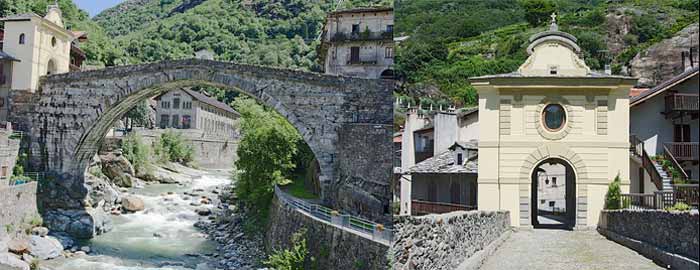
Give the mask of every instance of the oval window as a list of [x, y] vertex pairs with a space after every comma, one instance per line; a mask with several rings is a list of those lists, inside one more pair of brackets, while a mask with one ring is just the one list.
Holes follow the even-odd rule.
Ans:
[[544, 125], [548, 130], [553, 131], [557, 131], [561, 129], [565, 125], [566, 121], [566, 114], [564, 109], [561, 105], [557, 104], [549, 104], [544, 108], [543, 113], [543, 119]]

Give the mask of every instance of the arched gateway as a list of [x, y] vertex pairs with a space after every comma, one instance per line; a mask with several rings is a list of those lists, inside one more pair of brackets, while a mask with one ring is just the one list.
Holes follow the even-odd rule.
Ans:
[[42, 78], [40, 91], [32, 97], [30, 109], [20, 114], [20, 124], [30, 137], [30, 160], [34, 169], [47, 172], [52, 180], [40, 191], [39, 200], [46, 211], [60, 211], [72, 213], [67, 215], [77, 228], [58, 228], [79, 235], [92, 235], [95, 230], [95, 214], [90, 213], [90, 206], [83, 205], [89, 189], [84, 182], [84, 174], [107, 132], [113, 124], [138, 102], [176, 88], [203, 84], [241, 92], [276, 110], [296, 128], [313, 151], [319, 163], [322, 198], [328, 203], [343, 210], [373, 218], [384, 215], [390, 200], [389, 184], [391, 168], [392, 85], [390, 81], [360, 79], [325, 75], [289, 70], [194, 59], [132, 66], [113, 67], [101, 70], [54, 75]]

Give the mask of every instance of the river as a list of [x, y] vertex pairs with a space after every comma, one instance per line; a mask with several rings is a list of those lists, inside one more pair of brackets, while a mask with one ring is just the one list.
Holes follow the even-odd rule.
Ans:
[[[197, 221], [209, 219], [199, 215], [194, 211], [203, 207], [212, 209], [216, 207], [216, 196], [213, 192], [230, 183], [230, 178], [226, 173], [205, 171], [190, 170], [188, 174], [192, 180], [179, 184], [153, 184], [131, 189], [127, 192], [140, 196], [144, 200], [145, 211], [113, 217], [113, 229], [109, 232], [98, 236], [81, 244], [90, 248], [89, 255], [80, 255], [43, 262], [41, 266], [47, 266], [53, 270], [175, 270], [194, 269], [199, 270], [212, 269], [207, 264], [215, 261], [220, 255], [217, 251], [217, 243], [208, 239], [205, 234], [194, 226]], [[198, 205], [202, 195], [212, 199], [212, 203]]]

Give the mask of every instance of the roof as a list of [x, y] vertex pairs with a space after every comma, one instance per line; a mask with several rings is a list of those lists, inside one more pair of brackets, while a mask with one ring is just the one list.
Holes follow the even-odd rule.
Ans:
[[21, 61], [8, 54], [0, 50], [0, 60], [3, 61], [12, 61], [19, 62]]
[[395, 134], [393, 138], [393, 142], [396, 143], [401, 143], [402, 141], [402, 135], [400, 132], [399, 134]]
[[469, 80], [479, 80], [497, 78], [545, 78], [549, 79], [568, 78], [605, 78], [622, 79], [637, 80], [632, 77], [623, 76], [619, 75], [610, 75], [602, 73], [596, 72], [591, 71], [587, 76], [565, 76], [561, 75], [551, 76], [530, 76], [524, 75], [516, 71], [517, 72], [505, 73], [501, 74], [489, 75], [474, 77], [469, 78]]
[[[183, 91], [187, 94], [194, 98], [196, 100], [210, 105], [228, 112], [232, 113], [236, 115], [241, 115], [231, 107], [227, 105], [226, 104], [199, 92], [188, 89], [180, 89]], [[159, 99], [159, 98], [166, 93], [156, 96], [155, 99]]]
[[417, 133], [422, 133], [432, 131], [434, 130], [434, 128], [432, 124], [430, 124], [425, 127], [418, 129], [412, 132]]
[[649, 88], [631, 88], [630, 91], [629, 96], [631, 97], [635, 97], [640, 95], [644, 93], [644, 92], [649, 90]]
[[29, 20], [34, 17], [36, 17], [40, 18], [42, 17], [34, 13], [25, 13], [23, 14], [15, 14], [0, 18], [0, 21], [24, 21]]
[[340, 15], [340, 14], [359, 13], [380, 12], [392, 12], [394, 8], [390, 7], [360, 7], [356, 8], [348, 9], [334, 11], [329, 13], [329, 16]]
[[681, 83], [682, 83], [691, 78], [698, 75], [699, 70], [700, 66], [698, 66], [693, 68], [689, 69], [678, 75], [668, 80], [663, 82], [647, 91], [644, 92], [637, 96], [630, 98], [630, 106], [634, 106], [643, 102]]
[[479, 111], [478, 107], [472, 107], [470, 108], [466, 108], [459, 111], [457, 115], [459, 117], [464, 117], [470, 115]]
[[455, 163], [453, 151], [448, 150], [436, 156], [434, 156], [416, 164], [408, 169], [406, 173], [415, 174], [438, 173], [457, 173], [478, 174], [478, 156], [468, 159], [464, 165], [456, 165]]

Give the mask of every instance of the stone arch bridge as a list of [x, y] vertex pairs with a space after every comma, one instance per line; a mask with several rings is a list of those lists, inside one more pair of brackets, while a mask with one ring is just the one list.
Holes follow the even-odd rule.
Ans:
[[[113, 67], [100, 70], [53, 75], [42, 78], [41, 89], [30, 97], [22, 112], [16, 112], [16, 120], [29, 136], [30, 162], [34, 171], [45, 171], [50, 178], [37, 196], [45, 211], [78, 211], [71, 219], [94, 219], [95, 214], [87, 215], [83, 211], [92, 208], [85, 203], [90, 188], [85, 184], [84, 175], [106, 134], [113, 124], [138, 102], [176, 88], [198, 85], [209, 85], [243, 93], [274, 109], [283, 116], [296, 128], [315, 154], [320, 166], [321, 196], [326, 203], [346, 211], [375, 219], [388, 216], [392, 157], [391, 131], [392, 117], [392, 82], [387, 80], [372, 80], [333, 76], [297, 71], [206, 60], [191, 59], [130, 66]], [[89, 234], [83, 229], [67, 229], [72, 234]]]

